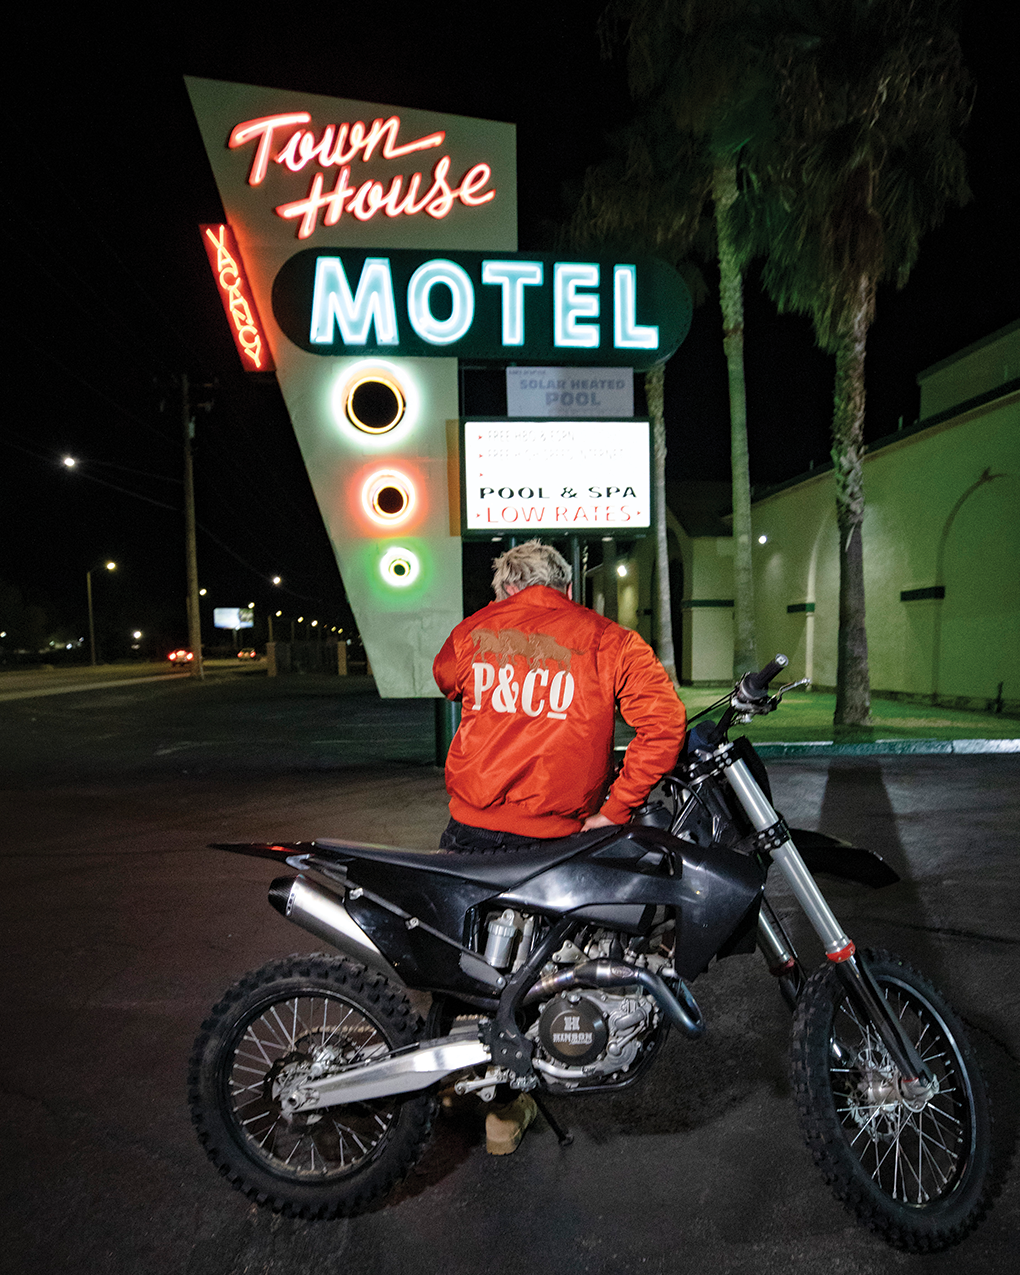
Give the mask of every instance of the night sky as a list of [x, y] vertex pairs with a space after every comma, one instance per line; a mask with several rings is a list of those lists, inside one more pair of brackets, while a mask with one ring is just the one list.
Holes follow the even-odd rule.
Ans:
[[[93, 575], [97, 620], [111, 655], [139, 627], [152, 655], [185, 641], [181, 429], [176, 377], [217, 382], [211, 411], [198, 417], [196, 451], [199, 575], [213, 605], [248, 605], [349, 624], [340, 581], [278, 390], [242, 373], [201, 244], [197, 225], [223, 216], [181, 77], [189, 74], [517, 123], [520, 249], [544, 250], [587, 166], [600, 160], [605, 135], [630, 109], [621, 63], [602, 62], [594, 30], [598, 0], [551, 0], [502, 6], [482, 23], [478, 3], [355, 6], [340, 1], [330, 5], [167, 5], [155, 16], [57, 18], [27, 9], [8, 23], [5, 228], [7, 243], [7, 399], [0, 445], [3, 503], [0, 591], [6, 615], [22, 604], [40, 608], [46, 632], [78, 637], [85, 631], [85, 572], [111, 558], [119, 571]], [[984, 29], [986, 9], [969, 5], [961, 30], [977, 95], [967, 144], [974, 201], [928, 238], [907, 290], [882, 292], [869, 344], [868, 435], [877, 439], [917, 416], [916, 373], [1018, 317], [1017, 189], [1018, 85], [1014, 32]], [[751, 279], [746, 294], [746, 348], [752, 481], [761, 485], [793, 476], [828, 457], [832, 361], [815, 350], [808, 321], [778, 316]], [[728, 479], [728, 423], [719, 309], [710, 301], [696, 312], [691, 335], [667, 369], [671, 479]], [[467, 409], [489, 411], [482, 377]]]

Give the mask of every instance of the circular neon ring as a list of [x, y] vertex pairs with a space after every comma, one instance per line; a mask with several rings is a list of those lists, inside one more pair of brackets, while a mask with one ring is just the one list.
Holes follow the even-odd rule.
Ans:
[[398, 587], [405, 587], [414, 583], [419, 577], [421, 570], [420, 560], [416, 554], [404, 547], [394, 546], [385, 552], [380, 562], [380, 572], [384, 581], [388, 584]]
[[[395, 470], [386, 470], [373, 473], [367, 480], [362, 490], [362, 504], [367, 514], [377, 522], [384, 525], [392, 525], [401, 522], [409, 516], [413, 510], [416, 502], [416, 492], [413, 484], [407, 476]], [[400, 508], [394, 511], [388, 510], [379, 503], [386, 491], [394, 491], [401, 499]]]
[[[395, 428], [400, 422], [406, 410], [406, 401], [400, 385], [393, 379], [378, 372], [370, 372], [351, 382], [347, 387], [344, 399], [344, 410], [349, 421], [357, 428], [369, 434], [383, 434]], [[354, 408], [354, 396], [358, 389], [367, 384], [379, 384], [390, 390], [396, 399], [397, 410], [392, 420], [383, 426], [373, 426], [361, 420]]]

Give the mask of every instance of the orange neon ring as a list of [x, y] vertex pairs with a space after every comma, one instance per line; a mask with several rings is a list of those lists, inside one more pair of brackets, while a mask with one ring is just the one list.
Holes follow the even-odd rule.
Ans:
[[[382, 434], [390, 431], [399, 424], [406, 410], [406, 400], [398, 381], [384, 374], [376, 371], [364, 374], [351, 382], [347, 387], [344, 399], [344, 409], [348, 419], [355, 427], [369, 434]], [[359, 388], [369, 384], [383, 386], [393, 394], [396, 404], [396, 409], [392, 419], [382, 425], [375, 425], [365, 422], [358, 414], [354, 406], [354, 397]]]
[[[412, 512], [416, 502], [415, 486], [406, 475], [394, 470], [385, 470], [373, 473], [367, 480], [362, 491], [362, 504], [367, 514], [376, 521], [385, 525], [393, 525], [406, 519]], [[394, 503], [393, 498], [386, 499], [386, 493], [395, 493], [399, 503], [398, 508], [387, 508], [386, 505]]]

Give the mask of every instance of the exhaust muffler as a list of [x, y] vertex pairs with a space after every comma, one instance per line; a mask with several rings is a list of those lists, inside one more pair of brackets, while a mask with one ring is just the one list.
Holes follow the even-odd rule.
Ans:
[[287, 919], [346, 954], [384, 974], [402, 986], [403, 981], [368, 934], [355, 922], [341, 900], [335, 894], [300, 875], [296, 877], [279, 877], [271, 883], [268, 895], [271, 906]]

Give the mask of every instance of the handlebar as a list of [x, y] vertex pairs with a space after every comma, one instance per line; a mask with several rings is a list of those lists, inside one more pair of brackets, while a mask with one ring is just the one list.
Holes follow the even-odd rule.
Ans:
[[[754, 716], [769, 712], [778, 705], [782, 692], [777, 693], [775, 699], [770, 699], [768, 692], [769, 683], [790, 663], [787, 656], [779, 654], [758, 672], [749, 672], [742, 677], [728, 697], [695, 716], [695, 720], [726, 702], [726, 708], [717, 724], [708, 719], [690, 732], [689, 745], [696, 750], [711, 748], [724, 741], [731, 726], [735, 720], [748, 721]], [[809, 679], [802, 679], [796, 686], [809, 684]]]
[[788, 657], [782, 654], [778, 654], [767, 665], [758, 672], [749, 672], [740, 680], [737, 690], [737, 698], [752, 701], [760, 700], [767, 697], [769, 684], [789, 663]]

